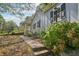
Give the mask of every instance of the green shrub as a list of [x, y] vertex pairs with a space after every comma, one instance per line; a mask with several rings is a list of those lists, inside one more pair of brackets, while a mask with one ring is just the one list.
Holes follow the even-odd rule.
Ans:
[[34, 33], [33, 34], [33, 38], [40, 38], [40, 32], [36, 32]]
[[58, 22], [56, 23], [55, 23], [48, 27], [49, 28], [41, 33], [41, 37], [43, 42], [46, 47], [55, 51], [56, 49], [56, 53], [58, 49], [58, 52], [64, 51], [65, 47], [78, 48], [79, 48], [79, 24], [77, 23], [63, 22]]
[[32, 33], [31, 32], [27, 32], [27, 36], [31, 37], [32, 35]]

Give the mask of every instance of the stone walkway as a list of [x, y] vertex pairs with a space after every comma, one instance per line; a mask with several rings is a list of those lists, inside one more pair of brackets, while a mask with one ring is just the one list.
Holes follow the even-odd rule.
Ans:
[[31, 46], [35, 56], [45, 56], [50, 55], [48, 51], [40, 41], [39, 43], [39, 39], [33, 39], [30, 37], [24, 36], [20, 36], [25, 42]]

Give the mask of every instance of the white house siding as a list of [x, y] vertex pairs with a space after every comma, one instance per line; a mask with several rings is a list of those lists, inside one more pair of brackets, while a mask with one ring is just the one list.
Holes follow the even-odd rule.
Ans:
[[[43, 28], [45, 24], [44, 23], [44, 16], [42, 12], [40, 12], [42, 11], [38, 9], [36, 12], [35, 16], [33, 20], [32, 27], [32, 31], [33, 33], [40, 32], [42, 28]], [[37, 24], [40, 19], [40, 27], [37, 27]], [[36, 24], [35, 29], [33, 27], [34, 24]]]
[[41, 28], [44, 28], [44, 14], [40, 15], [42, 16], [41, 19], [41, 26], [42, 24]]
[[45, 15], [47, 18], [47, 25], [48, 27], [50, 23], [51, 24], [50, 12], [54, 10], [53, 9], [52, 7], [50, 10], [45, 13]]
[[[32, 25], [32, 32], [34, 33], [39, 32], [46, 29], [50, 23], [49, 17], [50, 17], [49, 13], [50, 12], [46, 13], [43, 12], [39, 10], [37, 11], [36, 12], [35, 17], [34, 17]], [[37, 27], [37, 23], [40, 19], [41, 23], [40, 24], [41, 27]], [[36, 26], [35, 27], [37, 28], [33, 29], [33, 26], [36, 22]]]
[[46, 14], [44, 14], [44, 26], [45, 30], [48, 24], [48, 19]]
[[66, 16], [68, 21], [72, 22], [77, 21], [75, 22], [79, 21], [78, 16], [78, 9], [79, 11], [78, 7], [78, 3], [67, 3], [66, 6]]

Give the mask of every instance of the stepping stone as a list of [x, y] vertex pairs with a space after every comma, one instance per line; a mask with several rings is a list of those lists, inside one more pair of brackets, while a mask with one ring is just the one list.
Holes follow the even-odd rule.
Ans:
[[47, 51], [49, 50], [41, 50], [43, 51], [34, 52], [34, 55], [37, 56], [41, 56], [49, 52]]
[[37, 48], [32, 48], [34, 52], [43, 51], [41, 50], [46, 50], [46, 48], [44, 47], [41, 47]]

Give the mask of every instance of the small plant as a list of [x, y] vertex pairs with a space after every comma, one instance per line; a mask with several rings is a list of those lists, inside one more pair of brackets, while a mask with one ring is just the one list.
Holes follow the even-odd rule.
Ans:
[[40, 38], [40, 33], [35, 32], [34, 34], [33, 32], [33, 38]]
[[32, 33], [31, 32], [27, 32], [27, 36], [31, 37], [32, 35]]

